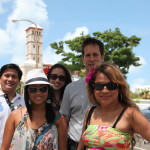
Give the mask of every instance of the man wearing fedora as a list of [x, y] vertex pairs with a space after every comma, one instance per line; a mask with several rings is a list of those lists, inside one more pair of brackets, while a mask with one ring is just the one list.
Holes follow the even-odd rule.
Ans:
[[17, 108], [25, 105], [23, 97], [17, 93], [16, 94], [16, 89], [20, 81], [22, 76], [22, 72], [19, 67], [18, 65], [14, 64], [7, 64], [3, 66], [2, 66], [0, 70], [0, 86], [1, 84], [0, 93], [0, 147], [2, 143], [3, 134], [6, 121], [8, 117], [12, 110], [17, 109]]

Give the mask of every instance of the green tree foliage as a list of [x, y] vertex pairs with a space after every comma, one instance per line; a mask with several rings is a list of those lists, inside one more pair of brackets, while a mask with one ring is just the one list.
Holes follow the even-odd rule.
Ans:
[[[130, 37], [127, 37], [125, 36], [121, 33], [119, 28], [116, 28], [113, 32], [110, 28], [110, 30], [107, 30], [102, 33], [100, 32], [94, 32], [91, 37], [98, 39], [104, 43], [105, 47], [104, 54], [105, 52], [105, 61], [114, 62], [121, 70], [125, 77], [128, 72], [129, 68], [131, 65], [135, 66], [139, 66], [142, 64], [139, 64], [139, 57], [136, 57], [132, 50], [134, 47], [138, 46], [141, 39], [142, 38], [137, 37], [134, 35]], [[80, 37], [77, 37], [71, 40], [56, 42], [50, 44], [51, 47], [56, 50], [56, 54], [60, 54], [64, 57], [63, 58], [60, 62], [61, 63], [66, 64], [69, 70], [72, 71], [81, 71], [84, 67], [83, 63], [82, 62], [82, 54], [81, 47], [82, 43], [85, 38], [90, 37], [90, 35], [83, 35], [83, 32]], [[71, 51], [70, 52], [66, 52], [64, 48], [64, 44], [65, 44], [69, 47]]]
[[22, 91], [22, 86], [25, 84], [23, 82], [19, 82], [19, 83], [16, 89], [16, 92], [22, 95], [23, 94]]

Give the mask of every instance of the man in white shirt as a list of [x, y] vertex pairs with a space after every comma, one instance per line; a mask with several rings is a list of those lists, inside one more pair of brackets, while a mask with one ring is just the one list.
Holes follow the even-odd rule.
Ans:
[[2, 141], [5, 125], [6, 122], [9, 115], [11, 111], [20, 107], [25, 106], [24, 99], [22, 96], [17, 93], [16, 94], [16, 89], [20, 81], [22, 76], [22, 72], [19, 67], [18, 65], [14, 64], [7, 64], [3, 66], [2, 66], [0, 70], [0, 86], [1, 84], [0, 93], [0, 146], [1, 148]]

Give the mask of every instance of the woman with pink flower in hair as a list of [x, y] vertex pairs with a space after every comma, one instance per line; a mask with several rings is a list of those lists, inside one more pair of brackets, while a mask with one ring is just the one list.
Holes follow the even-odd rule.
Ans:
[[89, 99], [94, 106], [86, 112], [83, 128], [83, 132], [77, 150], [84, 150], [82, 149], [91, 150], [128, 150], [133, 148], [135, 144], [134, 135], [136, 133], [140, 135], [149, 142], [150, 140], [150, 122], [143, 116], [139, 110], [138, 106], [130, 99], [128, 85], [126, 82], [124, 77], [118, 67], [110, 63], [103, 63], [98, 66], [90, 72], [86, 79]]

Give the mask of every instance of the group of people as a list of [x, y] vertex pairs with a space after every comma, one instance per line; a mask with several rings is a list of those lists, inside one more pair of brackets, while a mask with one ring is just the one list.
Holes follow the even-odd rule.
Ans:
[[76, 81], [72, 82], [71, 76], [67, 68], [60, 64], [53, 65], [46, 76], [42, 69], [33, 69], [28, 72], [24, 86], [24, 95], [22, 96], [16, 93], [16, 89], [21, 79], [22, 72], [16, 64], [8, 64], [3, 66], [0, 71], [0, 83], [1, 84], [0, 95], [0, 150], [62, 150], [107, 150], [111, 149], [116, 150], [128, 150], [133, 147], [135, 143], [134, 134], [137, 133], [150, 142], [150, 123], [140, 112], [139, 108], [130, 98], [128, 85], [123, 75], [118, 67], [112, 63], [104, 62], [104, 46], [102, 42], [94, 38], [89, 37], [84, 40], [82, 46], [82, 58], [86, 71], [86, 76]]

